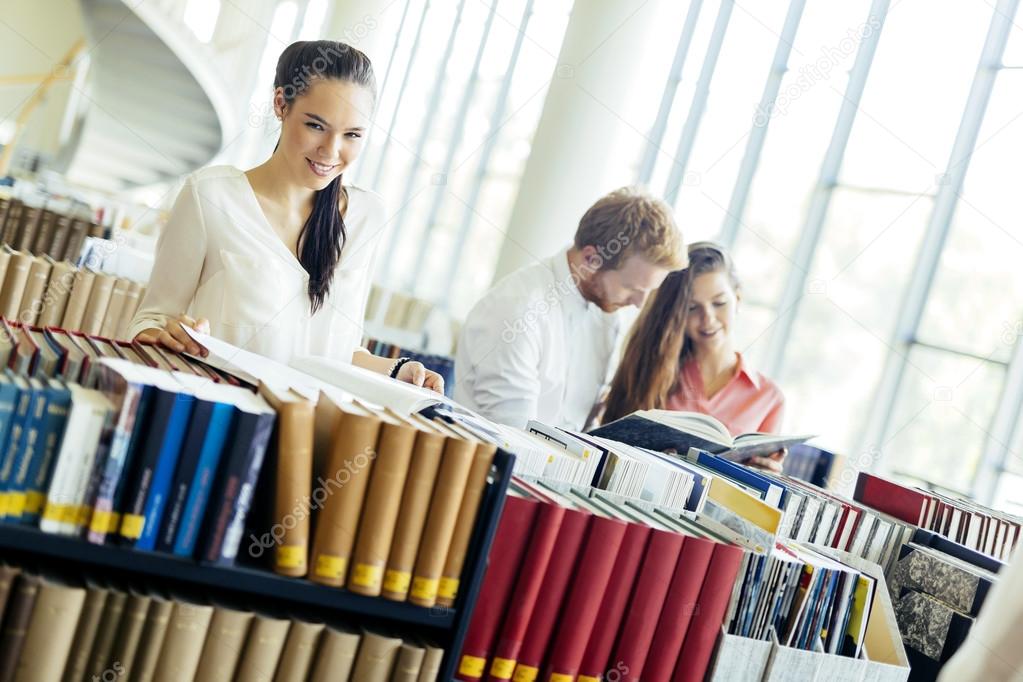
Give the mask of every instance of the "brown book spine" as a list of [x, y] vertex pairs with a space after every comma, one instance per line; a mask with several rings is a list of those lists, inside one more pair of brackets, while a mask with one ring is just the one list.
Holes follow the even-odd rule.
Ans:
[[53, 239], [46, 252], [56, 260], [61, 260], [66, 250], [70, 235], [73, 218], [69, 215], [65, 213], [58, 216], [55, 226]]
[[391, 682], [417, 682], [420, 674], [426, 651], [423, 647], [407, 643], [402, 644], [398, 653], [397, 660]]
[[241, 611], [219, 607], [214, 611], [196, 674], [194, 682], [231, 682], [242, 653], [253, 616], [251, 612]]
[[19, 252], [12, 252], [7, 272], [0, 295], [0, 314], [9, 320], [17, 320], [20, 310], [20, 305], [34, 260], [30, 254]]
[[40, 220], [42, 216], [42, 210], [40, 207], [25, 205], [22, 212], [21, 224], [18, 231], [16, 249], [20, 251], [31, 252], [36, 236]]
[[349, 559], [376, 450], [381, 421], [375, 416], [344, 412], [338, 424], [326, 472], [326, 481], [321, 477], [320, 484], [329, 494], [322, 507], [315, 532], [309, 579], [314, 582], [339, 587], [344, 585]]
[[127, 679], [131, 679], [130, 671], [137, 652], [148, 613], [151, 600], [150, 596], [139, 594], [131, 594], [128, 599], [111, 656], [111, 665], [119, 665], [125, 669], [119, 673]]
[[[4, 282], [10, 265], [13, 252], [5, 248], [0, 248], [0, 288], [2, 288]], [[2, 297], [2, 293], [0, 293], [0, 297]], [[2, 308], [0, 308], [0, 312], [2, 312]]]
[[271, 534], [278, 541], [275, 548], [274, 571], [284, 576], [304, 577], [308, 571], [310, 528], [309, 510], [313, 468], [312, 457], [315, 404], [291, 393], [283, 400], [273, 391], [264, 386], [262, 393], [278, 412], [275, 466], [275, 492]]
[[133, 682], [151, 682], [154, 674], [166, 635], [174, 605], [173, 601], [154, 597], [150, 605], [135, 659], [132, 663]]
[[140, 301], [140, 294], [142, 287], [138, 282], [130, 281], [126, 293], [124, 306], [123, 306], [115, 335], [115, 338], [121, 339], [125, 339], [130, 325], [138, 308]]
[[19, 567], [0, 564], [0, 621], [1, 623], [9, 600], [11, 589], [21, 569]]
[[448, 552], [471, 467], [474, 460], [475, 442], [449, 436], [446, 443], [443, 459], [434, 490], [426, 523], [418, 552], [408, 601], [421, 606], [433, 607], [436, 603], [440, 579]]
[[72, 587], [46, 581], [40, 588], [19, 660], [15, 677], [15, 682], [60, 682], [70, 652], [77, 623], [85, 600], [86, 590], [82, 588]]
[[350, 678], [360, 641], [359, 634], [327, 628], [323, 634], [322, 641], [310, 682], [347, 682]]
[[102, 325], [112, 294], [117, 278], [107, 274], [97, 273], [82, 319], [81, 331], [90, 335], [98, 335], [102, 329]]
[[28, 278], [20, 305], [20, 320], [24, 323], [35, 325], [43, 306], [43, 296], [49, 280], [51, 268], [51, 264], [42, 257], [35, 257], [31, 265]]
[[0, 236], [2, 236], [7, 217], [13, 200], [12, 198], [4, 197], [0, 197]]
[[112, 590], [107, 598], [104, 610], [90, 654], [86, 675], [101, 675], [103, 671], [109, 668], [111, 662], [110, 658], [127, 601], [128, 593], [118, 590]]
[[54, 263], [50, 274], [50, 278], [43, 299], [43, 307], [37, 324], [44, 327], [61, 325], [75, 279], [77, 270], [74, 266], [65, 261]]
[[443, 606], [453, 606], [458, 590], [460, 578], [467, 551], [475, 526], [479, 508], [487, 482], [488, 477], [496, 450], [496, 446], [486, 443], [479, 443], [476, 448], [475, 456], [467, 481], [455, 528], [445, 563], [438, 589], [437, 603]]
[[90, 298], [92, 288], [96, 277], [94, 273], [84, 269], [80, 269], [75, 276], [62, 322], [60, 326], [67, 331], [80, 331], [84, 314]]
[[402, 639], [382, 636], [368, 631], [364, 631], [352, 675], [354, 680], [358, 682], [388, 682], [393, 671], [399, 650], [402, 644]]
[[115, 278], [108, 305], [106, 309], [100, 329], [99, 335], [106, 338], [115, 339], [118, 325], [120, 321], [120, 317], [125, 303], [127, 291], [128, 281], [122, 278]]
[[416, 434], [416, 440], [408, 475], [402, 495], [401, 504], [387, 561], [382, 590], [382, 597], [398, 601], [405, 601], [410, 587], [416, 556], [428, 511], [443, 452], [445, 439], [442, 434], [420, 431]]
[[15, 582], [9, 608], [3, 623], [3, 629], [0, 633], [0, 682], [10, 682], [13, 678], [40, 588], [41, 578], [37, 575], [22, 573]]
[[24, 205], [19, 199], [12, 199], [4, 225], [3, 242], [14, 248], [17, 238], [18, 231], [20, 227], [21, 217], [24, 209]]
[[55, 226], [58, 215], [49, 209], [43, 209], [39, 224], [36, 238], [30, 250], [34, 255], [43, 255], [47, 252], [52, 243], [54, 234]]
[[71, 225], [71, 231], [65, 252], [59, 256], [54, 256], [77, 264], [83, 247], [84, 241], [90, 230], [91, 223], [88, 219], [76, 218]]
[[348, 584], [348, 589], [353, 592], [369, 596], [380, 596], [385, 568], [399, 510], [402, 492], [408, 475], [410, 461], [417, 431], [410, 426], [385, 422], [380, 433], [376, 459], [361, 516]]
[[297, 621], [293, 621], [281, 656], [274, 682], [305, 682], [309, 673], [320, 637], [325, 627], [322, 623], [312, 623]]
[[252, 624], [238, 668], [236, 679], [254, 682], [272, 682], [288, 633], [291, 622], [286, 619], [278, 619], [256, 615]]
[[435, 682], [439, 676], [440, 668], [443, 660], [444, 650], [438, 647], [427, 646], [420, 672], [417, 682]]
[[197, 668], [214, 607], [176, 601], [170, 619], [153, 678], [154, 682], [179, 682], [193, 679]]
[[71, 654], [65, 666], [63, 682], [80, 682], [88, 669], [89, 658], [109, 592], [106, 588], [91, 586], [88, 590], [72, 643]]

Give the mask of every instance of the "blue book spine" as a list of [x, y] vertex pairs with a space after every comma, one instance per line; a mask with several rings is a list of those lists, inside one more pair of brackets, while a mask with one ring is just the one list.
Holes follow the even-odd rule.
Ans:
[[18, 388], [17, 408], [13, 416], [9, 432], [4, 446], [2, 463], [0, 463], [0, 519], [5, 518], [8, 512], [9, 504], [9, 497], [8, 490], [11, 483], [15, 463], [28, 418], [32, 395], [30, 387], [26, 383]]
[[194, 555], [200, 529], [219, 464], [226, 445], [228, 433], [231, 433], [234, 414], [233, 406], [221, 403], [216, 403], [214, 409], [195, 471], [182, 512], [182, 518], [177, 531], [173, 548], [173, 554], [189, 558]]
[[12, 427], [16, 419], [22, 391], [15, 384], [3, 380], [7, 377], [2, 377], [0, 381], [0, 470], [2, 468], [8, 447], [8, 442], [12, 431]]
[[28, 473], [32, 465], [42, 454], [43, 445], [41, 436], [46, 416], [47, 397], [47, 387], [38, 379], [30, 379], [31, 389], [30, 410], [22, 432], [19, 451], [16, 455], [8, 489], [8, 504], [6, 520], [19, 522], [25, 511], [28, 483]]
[[191, 413], [195, 403], [195, 397], [187, 394], [177, 394], [154, 471], [152, 482], [143, 515], [145, 519], [141, 535], [136, 544], [136, 548], [144, 550], [154, 550], [161, 519], [166, 503], [168, 493], [180, 453]]
[[189, 489], [201, 454], [202, 445], [209, 427], [215, 403], [207, 400], [197, 400], [193, 410], [186, 434], [183, 441], [181, 452], [169, 491], [155, 546], [156, 551], [165, 552], [172, 551], [175, 537]]
[[25, 508], [22, 521], [29, 524], [37, 523], [42, 511], [56, 458], [62, 444], [71, 403], [71, 392], [57, 381], [52, 380], [47, 389], [47, 397], [46, 412], [42, 430], [41, 455], [36, 457], [29, 469]]
[[784, 509], [787, 501], [788, 491], [785, 487], [773, 480], [759, 474], [744, 466], [730, 461], [724, 458], [713, 455], [705, 451], [698, 451], [694, 458], [690, 452], [686, 456], [690, 461], [694, 461], [699, 465], [761, 491], [761, 499], [765, 497], [772, 487], [778, 488], [781, 492], [778, 508]]

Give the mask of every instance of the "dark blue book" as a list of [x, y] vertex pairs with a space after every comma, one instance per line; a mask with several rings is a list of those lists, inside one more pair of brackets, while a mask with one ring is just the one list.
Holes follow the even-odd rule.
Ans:
[[31, 387], [26, 378], [7, 369], [8, 376], [17, 388], [18, 392], [16, 407], [2, 452], [2, 459], [0, 459], [0, 519], [5, 518], [8, 512], [9, 504], [8, 488], [12, 480], [15, 464], [21, 443], [23, 433], [26, 429], [32, 397]]
[[237, 411], [234, 429], [225, 453], [225, 459], [211, 498], [207, 515], [206, 532], [200, 557], [203, 561], [216, 565], [233, 565], [242, 539], [245, 520], [250, 507], [276, 418], [274, 410], [260, 396], [252, 395], [250, 399], [236, 403]]
[[42, 449], [42, 431], [46, 416], [47, 386], [41, 379], [32, 376], [29, 380], [30, 390], [30, 399], [29, 412], [24, 423], [19, 446], [14, 458], [13, 466], [7, 487], [7, 507], [5, 519], [9, 521], [20, 521], [24, 513], [28, 486], [28, 474], [33, 462], [40, 457]]
[[[203, 476], [208, 479], [212, 477], [226, 441], [227, 432], [234, 409], [231, 405], [216, 401], [201, 393], [194, 409], [170, 493], [166, 512], [161, 526], [156, 548], [160, 552], [173, 552], [179, 531], [183, 524], [190, 495], [201, 468], [208, 470]], [[198, 510], [198, 518], [201, 519], [202, 510]], [[201, 508], [205, 509], [205, 499]]]
[[784, 509], [787, 502], [788, 492], [787, 488], [776, 480], [763, 475], [749, 468], [708, 452], [693, 448], [682, 454], [684, 459], [717, 474], [740, 483], [761, 493], [761, 499], [779, 509]]
[[42, 512], [56, 459], [62, 445], [71, 402], [71, 392], [60, 380], [51, 378], [47, 383], [47, 391], [46, 411], [41, 433], [40, 455], [34, 459], [28, 471], [25, 507], [22, 522], [33, 525], [37, 523]]
[[[22, 391], [9, 369], [0, 374], [0, 476], [5, 466], [8, 450], [8, 444], [16, 420], [21, 399]], [[6, 505], [6, 496], [4, 488], [0, 485], [0, 508]], [[0, 519], [4, 515], [0, 513]]]
[[144, 519], [142, 532], [135, 545], [138, 549], [151, 551], [155, 549], [163, 514], [166, 508], [172, 482], [196, 400], [194, 394], [178, 393], [168, 419], [166, 428], [163, 435], [163, 440], [153, 473], [152, 480], [143, 513]]
[[913, 533], [911, 541], [919, 545], [923, 545], [944, 553], [965, 562], [997, 574], [1006, 564], [992, 557], [972, 549], [931, 531], [921, 528], [916, 528]]
[[[146, 520], [147, 505], [161, 459], [165, 454], [176, 462], [184, 434], [183, 411], [186, 402], [189, 413], [195, 397], [161, 387], [154, 387], [154, 392], [147, 433], [137, 458], [133, 464], [126, 490], [126, 498], [119, 531], [121, 540], [133, 545], [142, 537]], [[176, 424], [177, 432], [171, 432], [171, 423]]]

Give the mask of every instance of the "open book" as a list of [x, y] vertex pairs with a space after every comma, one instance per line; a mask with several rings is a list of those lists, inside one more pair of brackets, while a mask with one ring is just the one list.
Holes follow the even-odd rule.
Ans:
[[742, 434], [733, 438], [725, 426], [712, 416], [701, 413], [664, 410], [640, 410], [593, 430], [590, 434], [636, 446], [658, 451], [672, 450], [683, 455], [692, 447], [707, 451], [734, 461], [742, 461], [754, 456], [768, 455], [790, 445], [804, 442], [814, 436], [782, 436], [775, 434], [753, 433]]

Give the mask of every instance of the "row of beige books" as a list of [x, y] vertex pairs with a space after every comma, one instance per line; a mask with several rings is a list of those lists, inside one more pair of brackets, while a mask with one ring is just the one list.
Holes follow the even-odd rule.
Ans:
[[231, 604], [94, 581], [90, 578], [67, 580], [19, 566], [0, 565], [0, 682], [87, 682], [93, 680], [131, 680], [135, 682], [346, 682], [429, 682], [436, 681], [444, 651], [426, 642], [389, 633], [311, 621], [271, 611], [254, 611]]
[[75, 206], [67, 200], [55, 199], [48, 201], [43, 197], [32, 194], [21, 198], [17, 197], [0, 196], [0, 241], [17, 250], [29, 252], [38, 255], [48, 255], [56, 260], [76, 260], [87, 236], [103, 236], [104, 227], [92, 220], [91, 212]]
[[29, 326], [56, 327], [108, 338], [123, 338], [145, 292], [145, 286], [141, 283], [75, 265], [68, 261], [57, 260], [47, 254], [39, 256], [4, 245], [0, 250], [0, 315]]

